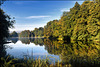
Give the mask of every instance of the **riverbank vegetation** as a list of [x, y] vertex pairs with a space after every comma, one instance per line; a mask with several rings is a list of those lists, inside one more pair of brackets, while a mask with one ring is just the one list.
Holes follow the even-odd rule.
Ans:
[[[27, 30], [23, 31], [22, 32], [18, 34], [19, 33], [13, 32], [11, 35], [11, 37], [15, 37], [15, 35], [21, 37], [43, 37], [48, 38], [43, 40], [27, 40], [20, 39], [23, 43], [28, 44], [33, 41], [36, 45], [41, 44], [39, 43], [44, 44], [46, 50], [51, 54], [60, 55], [61, 57], [61, 62], [58, 61], [58, 62], [54, 64], [50, 64], [48, 60], [47, 59], [43, 60], [39, 58], [34, 60], [32, 59], [28, 59], [20, 60], [22, 59], [17, 59], [6, 57], [6, 53], [5, 49], [6, 49], [3, 43], [2, 42], [6, 40], [6, 39], [9, 35], [9, 28], [13, 27], [14, 21], [15, 20], [11, 20], [11, 18], [7, 15], [4, 13], [2, 9], [0, 9], [0, 23], [1, 21], [0, 28], [0, 63], [1, 67], [67, 67], [65, 66], [72, 67], [70, 66], [75, 67], [99, 67], [100, 65], [100, 29], [100, 2], [96, 1], [84, 1], [82, 5], [81, 5], [76, 2], [73, 8], [71, 8], [69, 12], [63, 12], [63, 13], [62, 17], [58, 20], [55, 20], [48, 22], [46, 26], [43, 27], [45, 28], [39, 27], [41, 28], [35, 28], [35, 30], [31, 31]], [[53, 38], [57, 38], [57, 40], [53, 40], [53, 39]], [[70, 40], [75, 40], [72, 42], [70, 42]], [[50, 37], [52, 40], [50, 40], [49, 39]], [[96, 41], [96, 43], [93, 42]], [[15, 42], [17, 41], [12, 41]]]
[[12, 33], [11, 32], [9, 36], [12, 37], [18, 37], [18, 33], [14, 31]]
[[86, 1], [81, 5], [80, 5], [76, 2], [73, 8], [72, 9], [71, 7], [69, 12], [63, 12], [63, 15], [60, 20], [55, 20], [48, 22], [46, 26], [44, 28], [44, 37], [55, 37], [59, 38], [59, 40], [65, 39], [63, 38], [67, 36], [71, 38], [71, 40], [79, 40], [86, 41], [91, 40], [100, 41], [100, 2]]
[[90, 1], [84, 1], [82, 5], [78, 4], [78, 3], [77, 1], [72, 9], [71, 7], [69, 12], [63, 12], [63, 13], [62, 17], [58, 20], [55, 20], [48, 22], [46, 26], [43, 27], [45, 28], [39, 27], [41, 28], [35, 28], [35, 30], [31, 31], [27, 30], [23, 31], [18, 35], [21, 37], [38, 37], [53, 38], [57, 38], [59, 40], [69, 39], [74, 40], [90, 41], [91, 40], [96, 41], [100, 41], [100, 2], [96, 1], [98, 2]]
[[[42, 66], [41, 65], [43, 64], [44, 66], [43, 67], [46, 67], [45, 66], [46, 64], [48, 67], [52, 66], [50, 67], [67, 67], [65, 66], [74, 67], [99, 67], [100, 65], [100, 47], [99, 43], [95, 43], [92, 41], [88, 42], [84, 42], [80, 41], [74, 42], [69, 43], [69, 42], [54, 40], [47, 39], [41, 38], [43, 39], [37, 38], [38, 39], [34, 38], [36, 39], [32, 38], [31, 39], [29, 38], [23, 38], [19, 40], [24, 44], [28, 45], [29, 43], [33, 43], [38, 46], [45, 46], [45, 50], [50, 54], [59, 55], [60, 59], [61, 60], [56, 59], [58, 60], [54, 63], [53, 63], [52, 59], [49, 58], [51, 57], [47, 56], [46, 59], [40, 58], [42, 59], [38, 58], [33, 60], [34, 59], [31, 59], [35, 57], [31, 55], [34, 53], [30, 54], [27, 55], [26, 53], [25, 57], [24, 55], [22, 59], [18, 59], [11, 62], [14, 62], [9, 64], [16, 67], [19, 65], [19, 66], [22, 65], [22, 67], [31, 66], [29, 67], [34, 67], [34, 66], [38, 67], [40, 63], [40, 66], [40, 67], [42, 67]], [[12, 57], [9, 61], [12, 61], [10, 60], [15, 58]], [[55, 58], [53, 60], [56, 58], [52, 57], [51, 58]], [[6, 56], [5, 60], [7, 58]], [[9, 63], [8, 61], [6, 62]], [[46, 63], [44, 62], [47, 61]], [[12, 40], [14, 40], [13, 38]]]
[[28, 30], [21, 31], [20, 33], [15, 32], [15, 31], [9, 34], [12, 35], [9, 37], [21, 37], [19, 38], [24, 37], [29, 37], [27, 38], [32, 37], [43, 37], [44, 35], [43, 34], [44, 30], [41, 26], [40, 28], [34, 28], [36, 29], [32, 31]]
[[71, 64], [68, 64], [64, 65], [61, 63], [59, 63], [59, 61], [54, 64], [52, 62], [50, 65], [49, 61], [50, 61], [48, 57], [46, 59], [42, 59], [40, 58], [33, 60], [35, 59], [25, 59], [27, 58], [21, 59], [17, 59], [16, 57], [16, 59], [12, 57], [8, 56], [5, 58], [1, 58], [2, 63], [0, 63], [0, 67], [64, 67], [62, 66], [67, 67], [65, 66], [70, 67], [71, 67]]

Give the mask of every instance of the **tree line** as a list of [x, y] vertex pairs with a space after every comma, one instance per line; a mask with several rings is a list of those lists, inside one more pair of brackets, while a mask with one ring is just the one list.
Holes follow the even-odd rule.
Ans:
[[72, 41], [73, 40], [80, 40], [84, 41], [93, 40], [100, 41], [100, 2], [88, 1], [84, 1], [82, 5], [78, 4], [78, 3], [77, 1], [72, 9], [71, 7], [69, 12], [63, 12], [63, 14], [61, 18], [62, 19], [56, 20], [55, 20], [48, 22], [46, 26], [44, 28], [44, 37], [56, 37], [60, 40], [63, 40], [65, 38], [66, 40], [66, 37], [70, 37]]
[[80, 40], [84, 41], [93, 40], [99, 41], [100, 39], [100, 2], [96, 1], [95, 2], [93, 1], [84, 1], [82, 5], [78, 4], [78, 3], [77, 1], [72, 9], [71, 7], [69, 12], [63, 12], [63, 13], [62, 17], [58, 20], [49, 21], [44, 27], [45, 28], [39, 27], [41, 28], [34, 28], [36, 29], [32, 31], [26, 30], [22, 31], [19, 35], [19, 37], [38, 37], [53, 38], [58, 38], [60, 40], [71, 38], [69, 39], [74, 40]]
[[28, 30], [20, 31], [22, 32], [18, 33], [15, 31], [14, 30], [11, 34], [10, 32], [10, 37], [43, 37], [44, 36], [43, 33], [44, 29], [41, 27], [37, 28], [36, 28], [32, 31]]

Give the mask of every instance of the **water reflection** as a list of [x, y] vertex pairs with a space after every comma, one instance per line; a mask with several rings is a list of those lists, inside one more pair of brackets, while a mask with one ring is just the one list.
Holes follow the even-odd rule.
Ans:
[[8, 38], [8, 41], [10, 41], [15, 44], [17, 43], [15, 42], [17, 42], [19, 38], [15, 37], [17, 38]]
[[24, 44], [30, 44], [30, 39], [28, 38], [19, 38], [20, 41]]
[[94, 66], [96, 67], [100, 65], [100, 44], [99, 44], [92, 42], [87, 42], [89, 43], [85, 42], [82, 42], [80, 41], [67, 44], [68, 43], [64, 43], [64, 41], [56, 41], [58, 40], [54, 41], [56, 40], [52, 41], [48, 40], [50, 39], [46, 40], [48, 39], [44, 40], [45, 48], [50, 54], [60, 55], [60, 57], [62, 61], [60, 61], [64, 64], [72, 64], [73, 67], [86, 67], [91, 66], [89, 67]]
[[[12, 43], [7, 44], [5, 45], [10, 46], [14, 49], [8, 49], [10, 48], [6, 49], [8, 55], [9, 53], [10, 55], [15, 57], [18, 58], [25, 58], [23, 57], [29, 58], [27, 57], [35, 59], [40, 57], [41, 59], [45, 59], [47, 55], [48, 57], [51, 56], [58, 59], [59, 61], [59, 56], [57, 55], [51, 54], [47, 52], [49, 51], [45, 50], [44, 39], [42, 38], [19, 38], [19, 39], [17, 38], [13, 40], [17, 40], [18, 39], [18, 40], [15, 44], [13, 43], [12, 38], [8, 40], [12, 42]], [[53, 62], [57, 61], [55, 60], [51, 58], [53, 60], [54, 60]]]
[[[31, 43], [35, 43], [33, 44], [38, 45], [39, 44], [41, 46], [45, 45], [44, 44], [44, 39], [42, 38], [36, 38], [33, 40], [31, 40]], [[31, 39], [32, 39], [32, 38], [31, 37]]]
[[43, 46], [44, 44], [44, 39], [42, 38], [9, 38], [8, 41], [10, 41], [15, 44], [17, 44], [15, 43], [19, 40], [23, 43], [21, 44], [26, 44], [35, 43], [33, 44], [38, 45]]
[[[15, 53], [19, 51], [17, 50], [20, 50], [21, 53], [21, 51], [24, 52], [26, 51], [25, 55], [26, 53], [27, 55], [27, 53], [31, 55], [29, 56], [32, 56], [31, 53], [33, 49], [33, 56], [35, 57], [39, 57], [41, 54], [41, 58], [43, 55], [47, 55], [55, 57], [59, 59], [60, 58], [62, 64], [70, 64], [74, 67], [86, 67], [91, 66], [89, 67], [93, 66], [97, 66], [96, 67], [100, 65], [100, 45], [99, 43], [95, 43], [91, 41], [92, 42], [84, 42], [80, 41], [74, 42], [69, 43], [68, 41], [68, 43], [64, 41], [52, 40], [47, 39], [35, 38], [20, 38], [19, 40], [17, 39], [12, 39], [15, 40], [19, 41], [15, 44], [17, 44], [16, 47], [18, 47], [18, 48], [14, 48], [16, 49], [16, 52]], [[8, 49], [9, 53], [11, 53], [12, 49], [10, 52]], [[29, 44], [25, 46], [24, 44]], [[15, 47], [15, 46], [14, 44], [13, 47]], [[14, 41], [13, 41], [11, 42], [16, 42]], [[20, 43], [21, 41], [22, 43], [22, 44]], [[21, 49], [17, 49], [19, 48], [20, 48]], [[31, 46], [28, 46], [29, 45]], [[22, 48], [23, 47], [25, 48]]]

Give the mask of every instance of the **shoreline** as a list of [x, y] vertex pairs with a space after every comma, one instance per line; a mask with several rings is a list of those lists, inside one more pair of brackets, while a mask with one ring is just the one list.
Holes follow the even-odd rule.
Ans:
[[11, 38], [45, 38], [43, 37], [8, 37]]

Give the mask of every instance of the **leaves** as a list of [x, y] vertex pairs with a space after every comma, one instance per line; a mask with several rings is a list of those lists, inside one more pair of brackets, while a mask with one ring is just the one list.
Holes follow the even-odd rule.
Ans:
[[74, 7], [69, 10], [71, 11], [67, 12], [63, 12], [63, 14], [60, 20], [58, 21], [56, 21], [54, 20], [47, 23], [46, 28], [44, 28], [45, 33], [44, 34], [45, 37], [52, 37], [50, 36], [55, 37], [60, 37], [57, 39], [63, 38], [65, 36], [71, 36], [71, 38], [74, 38], [76, 40], [95, 40], [91, 38], [91, 37], [95, 38], [99, 32], [97, 31], [100, 30], [100, 3], [95, 2], [91, 1], [84, 1], [82, 5], [80, 5], [76, 2]]

